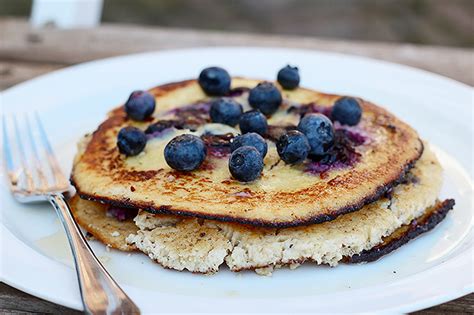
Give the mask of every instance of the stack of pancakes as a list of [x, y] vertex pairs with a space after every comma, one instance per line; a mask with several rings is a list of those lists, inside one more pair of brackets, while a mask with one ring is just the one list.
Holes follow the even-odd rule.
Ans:
[[[139, 250], [164, 267], [201, 273], [216, 273], [220, 265], [226, 264], [232, 271], [253, 270], [261, 274], [271, 274], [274, 268], [285, 266], [295, 267], [307, 261], [334, 266], [341, 262], [356, 263], [376, 260], [439, 223], [454, 204], [454, 200], [439, 201], [438, 196], [442, 183], [442, 168], [426, 142], [420, 140], [415, 130], [385, 110], [359, 98], [363, 113], [361, 121], [357, 126], [335, 126], [364, 139], [354, 148], [358, 157], [357, 162], [347, 167], [336, 167], [314, 173], [307, 163], [295, 166], [287, 165], [280, 160], [273, 142], [267, 141], [269, 148], [261, 178], [251, 183], [240, 183], [230, 176], [227, 157], [209, 154], [204, 163], [196, 172], [181, 172], [171, 169], [164, 160], [163, 151], [166, 144], [178, 134], [191, 133], [199, 136], [206, 135], [240, 134], [238, 129], [210, 122], [205, 116], [205, 105], [210, 101], [194, 79], [160, 86], [149, 90], [155, 97], [157, 106], [152, 118], [144, 123], [128, 119], [123, 106], [114, 109], [97, 130], [80, 140], [71, 178], [78, 194], [70, 201], [76, 221], [97, 239], [114, 248], [126, 251]], [[340, 96], [325, 94], [302, 88], [290, 91], [282, 90], [284, 101], [278, 112], [268, 119], [271, 131], [277, 133], [297, 125], [303, 108], [323, 112], [331, 107]], [[116, 144], [118, 131], [125, 126], [134, 126], [144, 130], [152, 123], [162, 120], [184, 119], [193, 127], [182, 129], [171, 128], [149, 138], [144, 152], [132, 157], [121, 155]], [[260, 81], [240, 78], [232, 78], [233, 98], [249, 110], [247, 88], [254, 88]], [[110, 214], [119, 211], [128, 213], [120, 220]]]

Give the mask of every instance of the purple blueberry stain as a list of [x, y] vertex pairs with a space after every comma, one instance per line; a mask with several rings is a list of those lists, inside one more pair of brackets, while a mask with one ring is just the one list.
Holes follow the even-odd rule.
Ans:
[[306, 114], [315, 113], [323, 114], [324, 115], [331, 119], [331, 117], [332, 107], [319, 105], [314, 102], [311, 102], [311, 103], [299, 105], [294, 105], [290, 106], [287, 110], [287, 113], [294, 113], [299, 114], [301, 118], [302, 117], [306, 115]]
[[327, 153], [321, 156], [311, 156], [309, 162], [307, 163], [304, 171], [309, 174], [318, 175], [322, 178], [324, 178], [328, 171], [336, 169], [343, 169], [354, 166], [358, 162], [360, 161], [361, 155], [355, 148], [365, 143], [366, 137], [352, 130], [349, 131], [344, 129], [336, 129], [335, 134], [335, 141], [333, 146], [329, 149]]
[[228, 133], [220, 135], [215, 135], [210, 133], [206, 133], [201, 136], [201, 138], [204, 142], [206, 146], [208, 155], [218, 158], [224, 158], [229, 156], [231, 152], [231, 141], [234, 137], [233, 133]]
[[238, 97], [250, 91], [250, 88], [246, 87], [239, 87], [232, 89], [224, 96], [231, 97]]
[[172, 128], [170, 127], [171, 128], [167, 128], [161, 131], [151, 132], [153, 133], [146, 133], [147, 140], [149, 140], [162, 137], [167, 135], [172, 132]]
[[112, 217], [118, 220], [119, 221], [123, 221], [134, 218], [138, 213], [138, 209], [129, 208], [125, 208], [113, 206], [109, 206], [106, 211], [106, 216], [108, 217]]

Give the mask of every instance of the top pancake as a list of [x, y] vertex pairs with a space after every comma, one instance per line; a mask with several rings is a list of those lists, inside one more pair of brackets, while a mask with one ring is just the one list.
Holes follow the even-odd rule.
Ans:
[[[274, 144], [268, 140], [269, 147], [262, 176], [254, 182], [244, 184], [232, 179], [228, 169], [228, 157], [218, 157], [208, 153], [206, 160], [199, 170], [187, 173], [175, 171], [166, 164], [163, 153], [165, 145], [176, 135], [186, 133], [200, 135], [210, 132], [215, 134], [238, 133], [237, 129], [217, 124], [208, 124], [197, 126], [195, 131], [171, 129], [149, 140], [144, 152], [134, 157], [126, 157], [120, 154], [116, 145], [117, 134], [122, 127], [132, 125], [145, 130], [153, 121], [171, 119], [177, 115], [175, 109], [208, 99], [194, 79], [160, 86], [149, 90], [156, 98], [156, 109], [152, 120], [143, 123], [127, 119], [123, 106], [116, 108], [91, 136], [85, 138], [75, 159], [71, 180], [81, 197], [128, 207], [140, 208], [153, 212], [183, 215], [269, 227], [287, 227], [319, 223], [331, 220], [342, 214], [358, 210], [365, 205], [378, 199], [401, 180], [423, 151], [422, 143], [413, 129], [385, 110], [364, 100], [359, 100], [363, 111], [361, 122], [355, 127], [335, 126], [339, 129], [346, 129], [362, 137], [364, 143], [353, 148], [360, 155], [356, 164], [315, 174], [307, 171], [310, 167], [309, 162], [292, 167], [280, 161]], [[282, 90], [284, 102], [278, 112], [268, 119], [269, 125], [285, 126], [297, 124], [301, 115], [295, 111], [286, 111], [292, 106], [314, 103], [318, 105], [319, 110], [330, 107], [340, 96], [321, 93], [302, 88], [291, 91]], [[253, 87], [261, 81], [233, 77], [232, 87]], [[249, 109], [246, 93], [235, 98], [244, 106], [244, 110]]]

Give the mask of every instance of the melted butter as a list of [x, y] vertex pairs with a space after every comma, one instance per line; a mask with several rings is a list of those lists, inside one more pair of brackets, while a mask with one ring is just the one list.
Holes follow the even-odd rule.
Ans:
[[239, 134], [238, 130], [229, 126], [218, 124], [207, 124], [200, 127], [197, 131], [193, 132], [189, 130], [182, 130], [172, 129], [163, 133], [163, 135], [148, 140], [147, 144], [143, 152], [136, 156], [127, 158], [125, 162], [128, 167], [138, 171], [154, 170], [161, 169], [170, 169], [164, 158], [164, 150], [168, 142], [175, 137], [184, 134], [191, 134], [199, 136], [207, 132], [215, 134], [224, 134], [228, 133]]
[[240, 131], [238, 129], [231, 127], [227, 125], [215, 123], [211, 123], [200, 127], [196, 132], [197, 135], [202, 135], [206, 133], [210, 133], [216, 135], [221, 135], [229, 133], [231, 133], [235, 135], [240, 134]]
[[[268, 152], [264, 162], [265, 164], [262, 179], [249, 184], [244, 184], [237, 182], [230, 184], [242, 188], [243, 186], [257, 190], [268, 192], [300, 190], [312, 186], [319, 177], [311, 174], [305, 173], [303, 165], [290, 166], [281, 161], [277, 164], [279, 157], [274, 143], [267, 140]], [[171, 129], [160, 136], [149, 140], [144, 151], [137, 156], [127, 158], [125, 162], [127, 168], [139, 171], [157, 170], [162, 169], [166, 171], [172, 171], [164, 159], [164, 148], [171, 139], [181, 134], [192, 134], [199, 136], [207, 132], [215, 134], [233, 133], [235, 135], [240, 134], [240, 130], [221, 124], [211, 124], [202, 125], [197, 131]], [[194, 102], [206, 101], [210, 100], [202, 91], [198, 85], [185, 90], [178, 90], [159, 98], [160, 111], [155, 112], [154, 116], [160, 119], [172, 119], [174, 114], [169, 110], [182, 106], [188, 105]], [[292, 99], [268, 119], [268, 124], [282, 126], [297, 125], [300, 119], [299, 113], [287, 113], [288, 107], [295, 103], [305, 103], [315, 98], [313, 92], [299, 90], [296, 94], [289, 91], [284, 91], [283, 96], [285, 100]], [[217, 184], [233, 179], [228, 169], [228, 158], [216, 158], [208, 155], [206, 161], [211, 169], [194, 171], [195, 173], [208, 178]], [[243, 106], [244, 112], [251, 109], [248, 101], [248, 91], [232, 98]], [[259, 81], [242, 81], [237, 78], [232, 80], [232, 88], [241, 87], [253, 88]], [[318, 105], [331, 105], [337, 96], [326, 95], [318, 99]], [[347, 171], [345, 170], [331, 170], [330, 179]], [[176, 191], [177, 194], [184, 193]]]
[[104, 267], [108, 268], [111, 262], [111, 257], [107, 255], [99, 255], [101, 256], [97, 256], [97, 259], [101, 262]]
[[153, 116], [161, 117], [163, 113], [168, 111], [177, 107], [181, 107], [187, 105], [200, 101], [208, 99], [208, 98], [197, 84], [189, 87], [185, 89], [179, 89], [170, 91], [164, 95], [160, 95], [156, 100], [157, 100], [158, 107]]
[[[167, 92], [166, 94], [157, 96], [156, 99], [159, 106], [153, 115], [156, 117], [163, 117], [163, 114], [172, 109], [191, 104], [195, 102], [208, 100], [208, 97], [199, 86], [198, 84], [189, 86], [185, 89], [179, 89]], [[260, 81], [254, 80], [244, 80], [237, 78], [233, 78], [231, 88], [244, 87], [252, 88]], [[243, 93], [242, 95], [234, 98], [234, 99], [242, 104], [245, 110], [251, 109], [247, 101], [248, 93]]]
[[34, 242], [36, 246], [41, 252], [47, 256], [59, 261], [69, 266], [73, 266], [73, 260], [70, 247], [65, 233], [61, 228], [55, 233], [44, 237], [39, 239]]
[[[298, 190], [313, 186], [315, 182], [319, 179], [319, 176], [312, 175], [304, 172], [304, 165], [288, 165], [281, 161], [280, 160], [276, 149], [276, 145], [272, 142], [268, 142], [268, 152], [264, 161], [265, 163], [262, 179], [250, 184], [259, 190], [267, 192], [276, 192]], [[333, 176], [337, 176], [338, 172], [334, 172]]]
[[[314, 180], [320, 177], [310, 174], [304, 173], [302, 165], [293, 166], [287, 165], [281, 160], [278, 164], [279, 158], [274, 142], [267, 141], [268, 147], [268, 152], [264, 162], [263, 177], [259, 180], [245, 185], [245, 187], [267, 192], [298, 190], [314, 185]], [[143, 171], [163, 169], [168, 171], [172, 170], [165, 161], [164, 154], [164, 148], [171, 139], [179, 135], [186, 134], [192, 134], [199, 136], [207, 132], [215, 134], [224, 134], [230, 132], [234, 134], [240, 133], [237, 129], [221, 124], [206, 124], [196, 131], [172, 129], [160, 136], [149, 140], [145, 149], [142, 153], [134, 157], [127, 158], [125, 162], [128, 168], [139, 171]], [[209, 155], [206, 159], [212, 170], [199, 170], [195, 172], [209, 178], [215, 183], [218, 184], [232, 179], [228, 167], [228, 158], [216, 158]], [[337, 176], [340, 172], [335, 170], [331, 172], [331, 177]], [[242, 183], [235, 182], [234, 185], [242, 188]], [[175, 193], [177, 194], [185, 194], [185, 191]]]
[[285, 109], [284, 111], [279, 111], [277, 112], [270, 118], [268, 120], [269, 125], [282, 126], [292, 125], [297, 126], [299, 122], [300, 118], [299, 114], [287, 113]]
[[167, 143], [173, 138], [181, 134], [192, 133], [188, 130], [179, 130], [173, 129], [168, 132], [164, 132], [164, 134], [158, 137], [148, 140], [145, 148], [143, 152], [136, 156], [126, 158], [125, 163], [128, 168], [133, 169], [139, 171], [154, 170], [163, 169], [169, 168], [165, 160], [164, 155], [164, 149]]

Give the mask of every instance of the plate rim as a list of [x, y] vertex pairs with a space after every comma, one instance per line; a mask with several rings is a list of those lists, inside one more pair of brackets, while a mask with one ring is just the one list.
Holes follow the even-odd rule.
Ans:
[[[459, 290], [448, 293], [439, 293], [434, 296], [428, 296], [414, 302], [395, 305], [389, 307], [377, 308], [376, 312], [411, 312], [423, 309], [444, 303], [471, 293], [474, 291], [474, 283], [472, 282]], [[65, 299], [61, 299], [61, 295], [54, 295], [42, 294], [41, 291], [35, 291], [26, 286], [7, 277], [2, 263], [2, 275], [0, 275], [1, 281], [15, 288], [39, 298], [74, 309], [82, 311], [83, 310], [80, 299], [71, 300]], [[428, 278], [439, 273], [443, 274], [442, 270], [455, 263], [460, 262], [465, 265], [469, 265], [467, 257], [473, 259], [469, 254], [469, 250], [472, 246], [462, 251], [455, 256], [439, 264], [411, 276], [418, 278]], [[26, 248], [28, 252], [33, 251], [35, 255], [39, 255], [44, 260], [62, 269], [66, 269], [75, 274], [74, 269], [56, 261], [40, 253], [33, 250], [27, 245], [13, 235], [11, 231], [1, 223], [0, 226], [0, 234], [4, 240], [11, 241], [21, 244], [21, 246]], [[338, 295], [354, 294], [358, 295], [365, 291], [372, 291], [386, 287], [388, 285], [403, 288], [405, 282], [414, 281], [403, 277], [402, 279], [391, 281], [387, 283], [377, 284], [357, 289], [335, 293]], [[320, 295], [321, 297], [334, 295], [332, 292]], [[300, 298], [287, 298], [284, 300], [297, 300]], [[128, 285], [121, 285], [127, 292]], [[191, 299], [200, 300], [200, 297], [191, 297]], [[272, 298], [263, 298], [260, 300], [272, 300]], [[242, 298], [241, 301], [248, 301], [248, 298]], [[78, 289], [76, 294], [79, 296]], [[465, 238], [470, 237], [467, 234]]]
[[284, 48], [276, 46], [244, 46], [230, 46], [199, 46], [188, 48], [170, 49], [142, 52], [114, 56], [91, 60], [71, 65], [42, 74], [33, 78], [14, 85], [0, 92], [0, 95], [7, 94], [16, 89], [23, 87], [24, 84], [31, 84], [38, 80], [42, 80], [51, 75], [56, 75], [82, 67], [87, 66], [92, 66], [97, 63], [102, 63], [127, 58], [133, 58], [151, 55], [171, 54], [176, 53], [197, 51], [198, 52], [202, 51], [229, 50], [253, 50], [284, 51], [300, 53], [314, 53], [324, 55], [338, 56], [342, 58], [347, 58], [364, 61], [372, 63], [377, 63], [381, 65], [392, 66], [408, 71], [424, 75], [456, 85], [460, 88], [470, 90], [471, 93], [474, 93], [474, 87], [468, 84], [446, 76], [420, 68], [381, 59], [360, 55], [356, 55], [343, 52], [336, 52], [323, 50], [303, 48]]
[[[336, 52], [305, 49], [297, 49], [274, 47], [269, 46], [261, 47], [219, 46], [215, 47], [201, 47], [156, 51], [116, 56], [102, 59], [94, 60], [70, 66], [50, 72], [18, 84], [0, 92], [0, 97], [15, 91], [38, 81], [48, 79], [49, 76], [68, 75], [67, 72], [73, 72], [79, 68], [92, 67], [96, 64], [130, 58], [137, 58], [154, 55], [158, 58], [164, 54], [173, 54], [183, 52], [188, 53], [208, 51], [229, 51], [240, 50], [242, 51], [261, 50], [274, 51], [272, 50], [286, 51], [292, 53], [297, 53], [327, 55], [342, 58], [347, 58], [392, 67], [396, 67], [403, 71], [409, 71], [416, 75], [420, 75], [425, 76], [451, 84], [456, 88], [464, 89], [473, 95], [474, 88], [457, 80], [424, 70], [405, 65], [368, 57]], [[471, 278], [470, 284], [461, 290], [452, 293], [434, 297], [428, 297], [415, 303], [408, 304], [402, 308], [398, 307], [390, 309], [386, 309], [383, 311], [412, 311], [421, 309], [457, 298], [473, 292], [474, 288], [474, 284]], [[4, 263], [1, 262], [0, 275], [0, 279], [7, 284], [40, 298], [75, 309], [81, 310], [82, 305], [78, 308], [77, 302], [81, 300], [72, 301], [68, 301], [60, 299], [60, 295], [53, 295], [43, 294], [37, 291], [33, 291], [8, 277], [8, 272], [3, 267]], [[19, 239], [5, 226], [2, 218], [0, 218], [0, 234], [2, 237], [2, 253], [5, 249], [5, 241], [7, 241], [6, 249], [10, 243], [18, 242], [27, 248], [27, 251], [35, 251]], [[461, 255], [466, 255], [472, 245], [462, 251], [457, 255], [440, 264], [416, 274], [413, 276], [420, 276], [427, 273], [433, 269], [444, 266]], [[355, 291], [386, 285], [380, 284], [358, 289]], [[53, 263], [67, 267], [57, 262], [52, 259], [42, 255], [46, 259]], [[472, 185], [472, 178], [468, 171], [465, 170], [469, 177]], [[394, 282], [399, 282], [407, 279], [401, 279]], [[4, 105], [2, 101], [2, 109]]]

